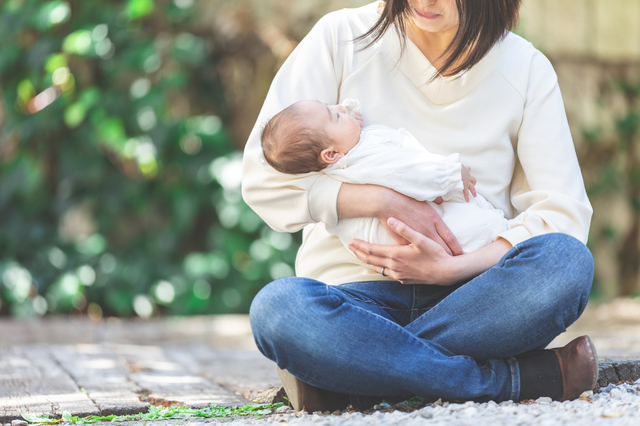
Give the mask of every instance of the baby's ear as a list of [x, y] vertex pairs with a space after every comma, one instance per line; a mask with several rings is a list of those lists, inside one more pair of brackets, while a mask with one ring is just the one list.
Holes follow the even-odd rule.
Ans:
[[321, 151], [320, 156], [323, 162], [330, 164], [337, 162], [338, 160], [344, 156], [345, 155], [335, 150], [331, 147], [329, 147]]

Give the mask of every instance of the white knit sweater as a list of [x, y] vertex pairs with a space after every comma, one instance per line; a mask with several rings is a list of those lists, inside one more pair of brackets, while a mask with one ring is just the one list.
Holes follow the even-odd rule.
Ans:
[[358, 98], [363, 106], [364, 125], [380, 124], [395, 128], [405, 127], [432, 153], [444, 155], [454, 152], [460, 153], [460, 162], [470, 167], [478, 181], [476, 188], [492, 205], [506, 213], [508, 230], [498, 235], [515, 245], [533, 236], [554, 232], [567, 233], [586, 243], [592, 210], [586, 195], [554, 70], [548, 60], [527, 41], [511, 33], [469, 71], [452, 77], [440, 77], [429, 83], [434, 68], [416, 46], [407, 38], [407, 49], [401, 54], [400, 40], [392, 29], [374, 46], [363, 50], [351, 41], [367, 31], [377, 19], [376, 2], [363, 7], [333, 12], [322, 18], [293, 52], [276, 75], [245, 149], [243, 167], [243, 195], [246, 202], [273, 228], [280, 231], [294, 232], [304, 228], [303, 241], [296, 262], [296, 274], [330, 284], [385, 279], [365, 266], [342, 245], [338, 238], [327, 233], [324, 224], [336, 225], [338, 219], [336, 203], [341, 183], [322, 173], [298, 175], [281, 174], [270, 167], [263, 159], [259, 138], [261, 129], [272, 116], [294, 102], [305, 99], [314, 99], [330, 104], [336, 104], [347, 98]]

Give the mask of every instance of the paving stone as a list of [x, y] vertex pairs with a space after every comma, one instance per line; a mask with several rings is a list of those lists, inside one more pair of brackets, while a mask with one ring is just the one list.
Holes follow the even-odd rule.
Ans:
[[619, 382], [619, 380], [615, 367], [612, 362], [606, 361], [600, 361], [599, 364], [598, 387], [606, 387], [610, 383], [615, 383]]
[[141, 400], [142, 389], [128, 377], [129, 371], [125, 362], [120, 356], [102, 345], [88, 344], [79, 344], [77, 345], [56, 345], [51, 347], [51, 352], [57, 361], [73, 378], [79, 387], [85, 390], [87, 394], [99, 409], [102, 415], [117, 415], [134, 414], [146, 411], [149, 402]]
[[157, 346], [109, 344], [104, 345], [92, 344], [57, 346], [51, 350], [57, 359], [95, 402], [103, 414], [130, 414], [142, 412], [150, 405], [203, 407], [212, 403], [223, 406], [244, 405], [247, 401], [203, 377], [189, 372], [182, 362], [167, 358], [164, 348]]
[[168, 349], [159, 347], [144, 347], [129, 345], [112, 345], [113, 350], [126, 360], [130, 369], [129, 377], [143, 389], [147, 391], [149, 401], [155, 405], [164, 405], [169, 406], [175, 404], [197, 408], [206, 406], [212, 403], [223, 406], [245, 405], [248, 401], [217, 384], [198, 374], [190, 372], [188, 366], [188, 359], [173, 359], [167, 356]]
[[0, 349], [0, 423], [22, 418], [20, 414], [25, 413], [60, 417], [65, 410], [82, 416], [99, 414], [99, 410], [88, 397], [79, 388], [75, 382], [55, 361], [46, 347], [33, 346], [29, 347], [14, 347], [4, 350]]
[[194, 374], [201, 375], [239, 395], [245, 396], [249, 393], [281, 385], [276, 372], [276, 365], [256, 350], [253, 351], [221, 348], [214, 348], [204, 345], [196, 345], [194, 346], [173, 346], [165, 348], [167, 356], [174, 360], [182, 363]]
[[617, 373], [620, 380], [625, 381], [635, 381], [640, 378], [640, 361], [634, 360], [623, 360], [625, 361], [620, 361], [615, 364], [615, 368]]

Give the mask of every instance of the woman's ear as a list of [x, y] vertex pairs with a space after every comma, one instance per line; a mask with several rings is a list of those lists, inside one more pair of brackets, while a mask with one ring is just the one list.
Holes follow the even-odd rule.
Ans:
[[333, 147], [328, 147], [321, 151], [320, 156], [322, 161], [326, 163], [331, 164], [336, 162], [345, 155], [337, 151], [335, 151]]

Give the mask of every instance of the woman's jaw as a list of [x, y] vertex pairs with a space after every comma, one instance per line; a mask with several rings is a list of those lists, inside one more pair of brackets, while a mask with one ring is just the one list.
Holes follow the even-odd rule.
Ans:
[[456, 29], [459, 23], [459, 17], [456, 2], [455, 0], [439, 0], [430, 2], [416, 1], [408, 1], [411, 9], [411, 19], [416, 27], [424, 31], [431, 33], [449, 32]]

